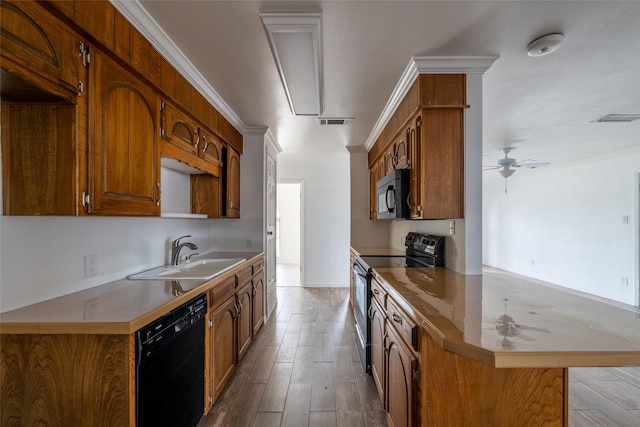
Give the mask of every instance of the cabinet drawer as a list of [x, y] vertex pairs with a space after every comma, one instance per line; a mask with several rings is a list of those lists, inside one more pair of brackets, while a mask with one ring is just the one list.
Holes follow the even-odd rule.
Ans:
[[210, 311], [213, 311], [229, 298], [235, 294], [235, 277], [231, 277], [212, 289], [211, 288], [209, 301], [210, 303]]
[[252, 265], [253, 271], [253, 275], [254, 275], [264, 268], [264, 258], [261, 258], [261, 259], [257, 261]]
[[372, 298], [374, 298], [379, 304], [382, 308], [386, 308], [385, 301], [386, 293], [382, 288], [376, 281], [377, 280], [373, 279], [371, 281], [371, 292]]
[[415, 351], [419, 351], [418, 334], [418, 328], [415, 322], [407, 316], [403, 310], [389, 297], [387, 300], [387, 314], [389, 321], [410, 346], [412, 346]]
[[236, 280], [237, 278], [236, 287], [239, 288], [243, 286], [250, 281], [250, 280], [252, 276], [252, 267], [250, 266], [236, 274]]

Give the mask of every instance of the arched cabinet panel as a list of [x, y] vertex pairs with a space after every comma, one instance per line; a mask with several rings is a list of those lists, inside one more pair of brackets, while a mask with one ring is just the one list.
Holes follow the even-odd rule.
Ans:
[[157, 121], [157, 98], [152, 90], [137, 80], [109, 58], [94, 50], [92, 66], [92, 79], [90, 108], [95, 110], [89, 116], [95, 120], [90, 122], [89, 143], [89, 213], [104, 215], [159, 215], [161, 194], [159, 170], [159, 151], [156, 137]]

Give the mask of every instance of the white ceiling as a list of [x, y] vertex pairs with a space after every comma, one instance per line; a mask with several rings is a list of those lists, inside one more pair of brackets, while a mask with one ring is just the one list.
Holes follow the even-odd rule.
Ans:
[[[261, 1], [139, 1], [144, 8], [239, 118], [244, 126], [265, 126], [269, 128], [285, 152], [301, 151], [310, 152], [343, 150], [346, 145], [364, 145], [407, 64], [413, 56], [500, 56], [484, 76], [483, 142], [486, 164], [493, 164], [501, 156], [500, 147], [514, 146], [513, 158], [553, 162], [552, 166], [640, 146], [640, 120], [630, 123], [591, 123], [605, 114], [640, 114], [640, 2], [590, 1], [311, 1], [291, 2]], [[316, 117], [296, 117], [291, 113], [260, 16], [261, 12], [322, 12], [324, 79], [324, 117], [354, 117], [354, 123], [349, 126], [318, 126]], [[526, 47], [534, 38], [558, 31], [565, 36], [563, 46], [556, 52], [541, 58], [528, 57]]]

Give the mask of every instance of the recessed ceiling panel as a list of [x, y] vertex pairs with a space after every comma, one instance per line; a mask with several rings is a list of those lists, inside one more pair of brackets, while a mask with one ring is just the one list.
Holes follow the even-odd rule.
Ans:
[[291, 110], [296, 115], [318, 115], [322, 113], [323, 100], [322, 91], [322, 60], [320, 14], [288, 14], [278, 13], [276, 14], [260, 14], [269, 36], [269, 40]]

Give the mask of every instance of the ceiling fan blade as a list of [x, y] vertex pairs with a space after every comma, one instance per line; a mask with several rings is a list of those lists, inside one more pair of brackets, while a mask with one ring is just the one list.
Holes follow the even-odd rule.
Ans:
[[492, 170], [500, 169], [503, 166], [483, 166], [483, 171]]
[[521, 161], [523, 162], [518, 162], [511, 165], [513, 167], [522, 167], [533, 168], [542, 167], [550, 165], [550, 162], [533, 162]]

